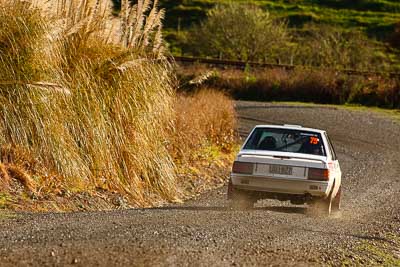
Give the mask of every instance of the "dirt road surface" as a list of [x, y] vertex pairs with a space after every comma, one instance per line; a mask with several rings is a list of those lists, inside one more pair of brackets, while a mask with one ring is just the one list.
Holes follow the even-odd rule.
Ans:
[[399, 265], [400, 253], [399, 243], [400, 228], [400, 123], [373, 113], [330, 108], [249, 102], [235, 102], [240, 122], [240, 133], [245, 136], [254, 124], [300, 124], [305, 126], [326, 129], [336, 148], [343, 171], [343, 208], [341, 213], [326, 218], [309, 215], [306, 206], [296, 206], [272, 200], [258, 202], [253, 210], [229, 210], [226, 198], [226, 187], [215, 190], [183, 204], [151, 209], [55, 214], [19, 214], [15, 217], [0, 219], [0, 266], [53, 266], [68, 265], [85, 266], [89, 265], [100, 266], [143, 266], [241, 266], [258, 265], [307, 266], [331, 264], [336, 265], [347, 264]]

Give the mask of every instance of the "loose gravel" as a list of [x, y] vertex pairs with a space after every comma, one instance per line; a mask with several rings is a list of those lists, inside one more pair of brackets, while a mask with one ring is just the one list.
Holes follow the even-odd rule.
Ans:
[[317, 266], [326, 264], [339, 265], [344, 263], [355, 264], [383, 264], [388, 259], [382, 256], [375, 259], [370, 250], [359, 250], [381, 243], [390, 248], [382, 251], [390, 256], [400, 251], [395, 240], [400, 234], [400, 136], [400, 123], [376, 113], [314, 106], [299, 106], [250, 102], [235, 102], [240, 123], [239, 132], [244, 137], [255, 124], [299, 124], [310, 127], [326, 129], [335, 146], [343, 173], [343, 210], [329, 218], [313, 216], [307, 213], [307, 206], [297, 206], [284, 202], [269, 200], [260, 201], [252, 210], [229, 210], [226, 198], [226, 187], [215, 190], [182, 204], [156, 208], [101, 212], [18, 214], [14, 217], [0, 218], [0, 266], [6, 266], [123, 266], [127, 265], [148, 266], [236, 266], [263, 265], [280, 266]]

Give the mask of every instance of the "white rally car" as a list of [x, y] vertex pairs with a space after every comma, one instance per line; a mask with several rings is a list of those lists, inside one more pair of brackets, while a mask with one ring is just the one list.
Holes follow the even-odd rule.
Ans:
[[340, 210], [341, 192], [341, 170], [333, 147], [325, 131], [316, 129], [306, 128], [296, 125], [258, 125], [251, 132], [237, 156], [233, 166], [228, 187], [228, 197], [234, 207], [252, 207], [255, 202], [260, 199], [277, 199], [283, 201], [289, 201], [293, 204], [309, 204], [329, 215], [333, 211]]

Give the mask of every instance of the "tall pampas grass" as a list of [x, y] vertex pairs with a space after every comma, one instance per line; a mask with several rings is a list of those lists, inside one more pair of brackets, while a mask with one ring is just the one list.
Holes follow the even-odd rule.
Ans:
[[120, 20], [121, 18], [120, 27], [120, 42], [126, 47], [130, 48], [134, 47], [137, 49], [149, 51], [158, 56], [161, 56], [163, 51], [162, 36], [162, 21], [164, 18], [165, 14], [164, 10], [159, 10], [156, 8], [158, 4], [158, 0], [151, 1], [149, 0], [138, 0], [137, 4], [131, 5], [129, 0], [122, 0], [121, 5]]
[[[177, 189], [174, 163], [165, 145], [171, 128], [174, 114], [173, 105], [173, 76], [168, 62], [163, 60], [152, 61], [147, 58], [162, 58], [160, 34], [163, 12], [157, 10], [157, 4], [139, 0], [137, 5], [131, 6], [125, 1], [121, 18], [124, 22], [116, 28], [106, 26], [111, 12], [105, 1], [73, 0], [62, 0], [52, 3], [53, 9], [39, 2], [0, 0], [0, 146], [9, 145], [22, 148], [38, 160], [45, 169], [40, 171], [61, 176], [65, 185], [74, 189], [100, 188], [122, 192], [139, 205], [146, 205], [155, 199], [174, 200], [181, 194]], [[8, 169], [8, 173], [20, 180], [27, 188], [31, 188], [36, 181], [29, 180], [24, 172], [14, 167]], [[120, 42], [111, 41], [110, 35], [121, 34]], [[1, 168], [2, 181], [9, 180]], [[44, 9], [52, 12], [44, 14]]]
[[161, 33], [164, 11], [157, 8], [157, 1], [139, 0], [134, 6], [123, 0], [122, 10], [117, 19], [111, 15], [111, 8], [108, 1], [92, 0], [61, 0], [57, 1], [35, 0], [0, 0], [0, 190], [12, 190], [13, 182], [18, 181], [29, 195], [39, 197], [64, 192], [93, 192], [97, 190], [122, 193], [133, 205], [146, 206], [163, 201], [175, 201], [187, 195], [177, 174], [182, 167], [175, 164], [191, 164], [206, 146], [215, 146], [222, 150], [229, 150], [234, 142], [234, 113], [231, 101], [222, 94], [208, 91], [201, 92], [193, 96], [177, 97], [174, 90], [176, 82], [172, 67], [165, 57]]

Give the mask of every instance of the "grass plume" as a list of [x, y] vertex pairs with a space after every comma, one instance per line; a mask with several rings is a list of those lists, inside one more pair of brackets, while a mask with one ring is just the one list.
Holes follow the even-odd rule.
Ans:
[[[135, 205], [146, 206], [158, 201], [174, 201], [184, 195], [177, 181], [176, 157], [179, 146], [190, 147], [185, 140], [178, 138], [182, 131], [190, 131], [191, 127], [181, 129], [177, 118], [182, 110], [176, 110], [175, 79], [171, 65], [164, 59], [161, 34], [163, 11], [157, 10], [157, 2], [142, 0], [132, 7], [124, 0], [120, 24], [113, 25], [110, 6], [105, 1], [74, 0], [61, 0], [53, 3], [53, 9], [39, 2], [0, 0], [0, 136], [1, 180], [10, 181], [7, 175], [21, 182], [28, 191], [36, 192], [38, 196], [73, 191], [91, 191], [99, 189], [123, 194]], [[215, 117], [210, 134], [206, 134], [208, 125], [199, 120], [194, 123], [203, 130], [200, 136], [211, 142], [222, 143], [225, 139], [217, 136], [224, 131], [230, 131], [234, 124], [219, 125], [219, 118]], [[235, 120], [227, 99], [224, 105], [229, 109], [228, 114], [221, 114], [226, 121]], [[187, 153], [195, 153], [198, 147], [192, 147]], [[197, 144], [205, 144], [204, 140], [198, 137]], [[182, 118], [190, 124], [191, 117]], [[217, 116], [209, 113], [203, 116]], [[212, 106], [218, 107], [216, 101]]]

